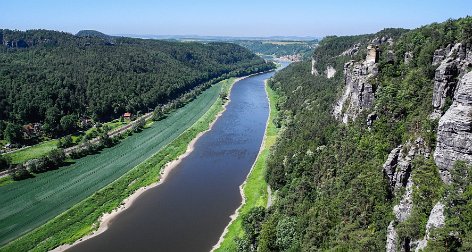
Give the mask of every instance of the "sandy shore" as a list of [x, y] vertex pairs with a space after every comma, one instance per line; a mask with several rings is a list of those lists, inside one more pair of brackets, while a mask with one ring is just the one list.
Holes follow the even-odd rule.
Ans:
[[166, 164], [162, 169], [160, 174], [159, 181], [148, 186], [143, 187], [138, 189], [134, 193], [124, 200], [120, 206], [112, 211], [113, 212], [103, 214], [98, 222], [100, 223], [98, 229], [90, 234], [79, 239], [72, 244], [65, 244], [55, 248], [50, 252], [60, 252], [65, 251], [70, 248], [79, 244], [80, 243], [99, 235], [107, 230], [109, 226], [115, 218], [129, 208], [137, 198], [139, 198], [144, 192], [161, 184], [164, 183], [167, 177], [172, 170], [179, 165], [179, 163], [193, 151], [195, 144], [202, 135], [211, 130], [213, 126], [221, 115], [226, 111], [226, 106], [229, 104], [231, 95], [231, 90], [234, 84], [243, 79], [244, 79], [257, 74], [236, 78], [230, 88], [229, 92], [228, 101], [223, 105], [223, 109], [217, 114], [215, 118], [211, 123], [208, 129], [205, 131], [198, 133], [196, 137], [190, 142], [185, 153], [181, 155], [176, 159]]
[[[242, 198], [241, 204], [239, 206], [235, 211], [230, 217], [230, 221], [226, 227], [225, 228], [218, 241], [212, 248], [211, 252], [212, 252], [219, 248], [224, 239], [224, 236], [228, 233], [228, 229], [230, 226], [236, 219], [239, 215], [240, 210], [246, 202], [246, 198], [244, 192], [244, 187], [246, 183], [246, 182], [253, 170], [260, 155], [264, 148], [266, 139], [266, 135], [268, 124], [270, 119], [270, 115], [271, 109], [269, 104], [269, 115], [266, 122], [265, 130], [263, 139], [257, 156], [246, 178], [243, 183], [239, 186], [240, 194]], [[264, 81], [267, 98], [269, 97], [267, 91], [267, 79]]]

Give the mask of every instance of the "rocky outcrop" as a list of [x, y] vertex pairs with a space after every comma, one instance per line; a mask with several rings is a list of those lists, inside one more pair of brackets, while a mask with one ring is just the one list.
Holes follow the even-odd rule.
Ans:
[[397, 250], [398, 235], [394, 226], [394, 221], [391, 221], [387, 229], [387, 234], [386, 251], [389, 252], [396, 252]]
[[328, 79], [333, 78], [336, 73], [336, 69], [334, 68], [330, 65], [328, 65], [325, 72], [326, 76]]
[[439, 118], [448, 98], [452, 99], [457, 85], [457, 79], [466, 73], [468, 68], [472, 65], [472, 52], [460, 43], [453, 45], [455, 46], [450, 45], [443, 49], [436, 50], [433, 56], [433, 65], [439, 65], [435, 72], [433, 96], [432, 104], [433, 104], [434, 111], [431, 117], [435, 119]]
[[10, 48], [27, 48], [29, 46], [27, 42], [25, 40], [21, 39], [17, 39], [13, 40], [4, 40], [2, 44]]
[[405, 64], [409, 64], [413, 58], [413, 53], [411, 52], [406, 52], [404, 55], [404, 62]]
[[367, 48], [367, 50], [366, 63], [377, 63], [378, 61], [380, 52], [377, 46], [371, 45], [370, 44]]
[[463, 76], [457, 84], [457, 89], [454, 95], [452, 104], [446, 112], [440, 119], [437, 134], [437, 143], [434, 155], [435, 161], [440, 170], [440, 174], [442, 179], [445, 183], [449, 183], [451, 178], [449, 171], [457, 160], [462, 160], [472, 164], [472, 71]]
[[[386, 37], [372, 39], [367, 47], [367, 54], [365, 60], [357, 62], [351, 60], [344, 65], [344, 85], [343, 93], [336, 103], [333, 109], [333, 115], [344, 123], [348, 123], [350, 119], [353, 120], [364, 110], [369, 109], [373, 106], [375, 95], [375, 87], [373, 84], [375, 78], [378, 74], [378, 63], [380, 56], [380, 46], [386, 44], [393, 45], [393, 39]], [[355, 45], [341, 54], [341, 56], [351, 56], [357, 54], [361, 44], [355, 44]], [[394, 61], [394, 52], [391, 50], [387, 50], [387, 61], [392, 62]]]
[[316, 61], [313, 57], [311, 63], [311, 74], [314, 76], [319, 76], [319, 74], [316, 68]]
[[[395, 252], [399, 243], [397, 233], [395, 227], [400, 223], [405, 221], [410, 217], [413, 207], [413, 191], [414, 183], [411, 174], [413, 169], [412, 162], [414, 158], [420, 155], [429, 158], [430, 152], [423, 139], [418, 137], [414, 142], [407, 142], [404, 146], [401, 145], [392, 150], [383, 166], [384, 174], [389, 184], [389, 190], [391, 197], [395, 196], [404, 188], [404, 192], [401, 196], [399, 203], [394, 206], [393, 210], [395, 218], [388, 227], [387, 232], [386, 252]], [[406, 247], [410, 247], [410, 244], [402, 244]]]
[[345, 123], [356, 118], [361, 111], [371, 108], [373, 104], [375, 90], [370, 80], [378, 74], [378, 65], [369, 55], [365, 61], [359, 62], [350, 61], [344, 65], [344, 79], [345, 85], [343, 94], [336, 103], [333, 112], [335, 117]]
[[430, 152], [422, 138], [417, 138], [414, 143], [408, 142], [404, 145], [406, 146], [401, 145], [392, 150], [383, 166], [384, 175], [387, 179], [389, 183], [389, 188], [393, 196], [397, 192], [403, 187], [407, 187], [410, 177], [412, 169], [412, 161], [416, 156], [420, 155], [425, 157], [429, 157]]
[[352, 46], [352, 47], [341, 53], [341, 56], [349, 56], [351, 57], [355, 55], [359, 52], [360, 47], [360, 43], [357, 43]]
[[416, 252], [418, 252], [426, 248], [428, 240], [430, 239], [430, 235], [432, 230], [444, 226], [445, 222], [445, 218], [444, 213], [445, 206], [440, 202], [437, 202], [431, 211], [430, 215], [427, 222], [426, 227], [425, 237], [421, 240], [413, 244], [413, 246], [416, 246], [415, 251]]

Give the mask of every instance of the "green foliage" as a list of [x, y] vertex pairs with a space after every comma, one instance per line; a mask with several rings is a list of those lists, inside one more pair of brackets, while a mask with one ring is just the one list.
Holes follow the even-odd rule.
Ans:
[[311, 41], [271, 41], [249, 40], [236, 40], [231, 42], [242, 46], [257, 54], [266, 55], [270, 55], [278, 57], [289, 55], [300, 55], [307, 58], [311, 55], [315, 47], [318, 42], [317, 40]]
[[67, 133], [71, 133], [75, 131], [77, 129], [78, 125], [78, 118], [76, 115], [72, 114], [71, 115], [67, 115], [63, 116], [60, 120], [60, 123], [62, 130], [63, 131]]
[[437, 251], [471, 251], [472, 247], [472, 166], [468, 166], [463, 162], [456, 162], [454, 166], [451, 170], [451, 184], [446, 187], [446, 197], [445, 201], [446, 209], [445, 213], [446, 219], [446, 225], [442, 228], [435, 230], [432, 235], [433, 239], [428, 244], [428, 249], [433, 249]]
[[60, 148], [66, 148], [70, 147], [74, 145], [73, 139], [72, 139], [71, 135], [68, 135], [60, 139], [59, 140], [57, 146]]
[[45, 141], [39, 144], [16, 151], [11, 153], [4, 154], [2, 155], [7, 156], [11, 158], [13, 164], [18, 164], [23, 163], [29, 160], [46, 156], [50, 151], [55, 149], [58, 148], [58, 144], [59, 140], [48, 140], [50, 141]]
[[3, 171], [9, 169], [11, 164], [11, 158], [9, 156], [1, 155], [0, 156], [0, 171]]
[[[221, 77], [240, 76], [250, 73], [271, 69], [274, 65], [265, 61], [241, 46], [227, 43], [214, 43], [178, 42], [124, 38], [113, 38], [113, 44], [108, 39], [89, 32], [83, 32], [77, 36], [66, 33], [43, 30], [29, 30], [25, 32], [6, 30], [0, 30], [8, 47], [1, 44], [0, 57], [0, 113], [2, 120], [24, 124], [31, 122], [44, 122], [44, 131], [54, 136], [61, 133], [60, 119], [71, 114], [89, 117], [95, 120], [109, 120], [127, 112], [135, 114], [139, 111], [145, 111], [158, 105], [168, 103], [181, 95], [214, 79]], [[73, 125], [68, 122], [64, 130], [69, 130]], [[12, 45], [20, 41], [21, 46]]]
[[[394, 147], [422, 137], [430, 148], [435, 148], [437, 121], [430, 120], [434, 70], [431, 64], [434, 51], [451, 43], [464, 42], [471, 18], [467, 18], [422, 27], [411, 31], [392, 29], [387, 29], [376, 34], [346, 37], [328, 37], [321, 41], [314, 54], [318, 71], [323, 72], [329, 64], [341, 73], [345, 62], [364, 58], [366, 45], [374, 38], [391, 37], [396, 40], [390, 49], [384, 44], [380, 46], [383, 51], [389, 49], [394, 50], [396, 61], [388, 61], [385, 53], [380, 55], [379, 74], [371, 80], [377, 89], [374, 107], [377, 117], [370, 129], [365, 125], [366, 117], [371, 111], [363, 111], [354, 122], [344, 125], [335, 120], [331, 114], [333, 106], [344, 85], [343, 75], [339, 74], [330, 79], [310, 74], [311, 62], [307, 61], [293, 64], [276, 74], [269, 84], [281, 97], [279, 121], [284, 129], [268, 162], [266, 179], [272, 188], [278, 190], [275, 205], [268, 211], [261, 231], [259, 247], [261, 251], [281, 250], [278, 242], [278, 219], [288, 216], [296, 223], [294, 230], [286, 233], [294, 234], [293, 241], [298, 241], [298, 251], [332, 250], [337, 251], [384, 251], [387, 226], [394, 217], [392, 211], [394, 200], [388, 192], [387, 182], [382, 173], [382, 166], [388, 154]], [[413, 191], [414, 207], [410, 219], [397, 227], [400, 239], [415, 239], [424, 236], [426, 222], [433, 205], [444, 196], [444, 192], [437, 168], [432, 159], [418, 159], [412, 164], [413, 180], [416, 186]], [[446, 230], [445, 235], [454, 230], [463, 230], [457, 235], [438, 236], [451, 246], [453, 240], [460, 240], [464, 249], [470, 245], [470, 233], [468, 189], [464, 187], [464, 192], [453, 205], [459, 206], [449, 216], [456, 215], [455, 225], [462, 228]], [[338, 56], [358, 42], [360, 50], [354, 57]], [[412, 52], [414, 56], [409, 65], [403, 62], [405, 52]]]
[[428, 159], [420, 158], [414, 159], [413, 166], [412, 177], [414, 185], [413, 190], [413, 199], [414, 204], [411, 215], [408, 219], [397, 226], [398, 239], [402, 241], [407, 239], [412, 240], [418, 240], [423, 238], [425, 234], [425, 228], [431, 211], [433, 207], [442, 197], [444, 193], [443, 189], [443, 183], [439, 176], [438, 169], [432, 158]]
[[265, 217], [265, 207], [254, 207], [248, 212], [242, 215], [242, 225], [244, 232], [244, 236], [241, 238], [237, 238], [236, 242], [238, 246], [238, 251], [244, 252], [249, 251], [256, 251], [258, 244], [258, 237], [261, 231], [262, 227], [262, 223]]
[[22, 128], [20, 125], [13, 123], [8, 123], [3, 134], [5, 139], [11, 143], [18, 143], [22, 142], [23, 138], [23, 133]]

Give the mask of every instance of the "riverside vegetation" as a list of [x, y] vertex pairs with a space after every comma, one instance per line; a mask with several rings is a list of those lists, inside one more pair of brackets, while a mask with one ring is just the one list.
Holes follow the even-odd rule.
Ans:
[[[266, 182], [277, 192], [277, 199], [269, 209], [256, 206], [242, 216], [244, 234], [236, 240], [238, 251], [377, 251], [415, 250], [421, 245], [422, 239], [429, 240], [426, 249], [432, 251], [470, 251], [472, 247], [472, 226], [470, 218], [472, 212], [470, 163], [456, 162], [455, 168], [450, 168], [451, 182], [443, 182], [432, 154], [437, 146], [438, 118], [431, 116], [436, 108], [432, 106], [433, 93], [437, 91], [438, 73], [436, 61], [447, 60], [441, 53], [449, 47], [451, 57], [460, 57], [461, 63], [451, 75], [470, 72], [472, 64], [468, 62], [472, 45], [472, 17], [428, 25], [414, 30], [387, 29], [375, 34], [344, 37], [326, 37], [314, 51], [313, 59], [293, 64], [276, 74], [268, 84], [279, 96], [279, 122], [286, 128], [280, 135], [267, 162]], [[395, 191], [390, 186], [392, 181], [385, 169], [389, 164], [387, 158], [393, 149], [403, 145], [397, 160], [412, 153], [404, 163], [393, 164], [399, 169], [406, 163], [406, 170], [396, 171], [404, 180]], [[457, 98], [452, 91], [446, 94], [449, 100], [439, 113], [445, 113]], [[441, 202], [445, 207], [443, 224], [433, 208]], [[452, 46], [459, 43], [463, 51], [453, 51]], [[411, 196], [405, 193], [409, 190], [407, 179], [413, 186]], [[351, 90], [345, 91], [349, 83], [358, 83]], [[326, 74], [329, 67], [337, 71], [333, 75]], [[462, 74], [448, 83], [456, 83]], [[467, 153], [463, 153], [461, 158], [468, 159]], [[405, 206], [397, 211], [393, 206]], [[343, 92], [348, 94], [345, 99], [341, 99]], [[397, 214], [406, 218], [398, 220]], [[336, 105], [342, 107], [335, 112]]]

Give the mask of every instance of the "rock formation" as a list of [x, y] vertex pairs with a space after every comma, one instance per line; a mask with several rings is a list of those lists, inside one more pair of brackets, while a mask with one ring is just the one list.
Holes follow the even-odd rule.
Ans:
[[357, 54], [358, 52], [360, 47], [360, 43], [357, 43], [353, 45], [353, 46], [342, 53], [341, 54], [340, 56], [349, 56], [351, 57]]
[[344, 73], [345, 85], [343, 95], [340, 97], [335, 105], [333, 113], [336, 118], [341, 120], [345, 123], [356, 118], [361, 111], [372, 107], [374, 100], [374, 94], [375, 92], [374, 87], [370, 80], [378, 74], [378, 67], [375, 59], [368, 55], [366, 60], [361, 62], [350, 61], [344, 65]]
[[419, 252], [425, 248], [430, 237], [431, 230], [444, 226], [445, 222], [444, 210], [445, 206], [440, 202], [437, 202], [431, 211], [431, 212], [426, 225], [426, 230], [425, 235], [423, 239], [414, 243], [416, 246], [415, 252]]
[[454, 95], [453, 103], [443, 116], [440, 119], [437, 134], [437, 143], [434, 155], [435, 161], [440, 170], [440, 174], [443, 181], [446, 183], [450, 183], [450, 175], [449, 171], [457, 160], [462, 160], [472, 164], [472, 71], [463, 76], [457, 85], [457, 89]]
[[[400, 223], [406, 220], [410, 217], [413, 206], [413, 189], [414, 183], [411, 174], [413, 169], [412, 162], [415, 157], [419, 155], [426, 157], [429, 157], [430, 153], [422, 138], [417, 138], [414, 143], [408, 142], [403, 146], [403, 144], [392, 150], [383, 166], [384, 175], [385, 175], [389, 183], [389, 190], [392, 197], [398, 194], [402, 188], [405, 188], [403, 195], [402, 195], [398, 204], [394, 206], [393, 210], [395, 218], [389, 225], [387, 231], [387, 235], [386, 252], [395, 252], [399, 243], [397, 233], [395, 227]], [[410, 247], [410, 244], [402, 244], [407, 247]]]
[[406, 52], [404, 56], [404, 62], [405, 64], [409, 64], [413, 58], [413, 53], [411, 52]]
[[447, 98], [452, 98], [454, 94], [457, 84], [457, 79], [466, 73], [468, 67], [472, 66], [472, 51], [465, 49], [467, 48], [460, 43], [453, 45], [455, 46], [450, 45], [443, 49], [436, 50], [433, 56], [433, 65], [439, 65], [435, 72], [433, 96], [433, 100], [432, 102], [434, 110], [433, 114], [431, 116], [434, 120], [440, 117], [443, 109], [446, 104]]
[[[393, 45], [393, 39], [386, 37], [372, 39], [367, 47], [367, 54], [365, 60], [358, 62], [352, 60], [344, 65], [344, 84], [345, 84], [342, 96], [337, 101], [333, 110], [333, 115], [344, 123], [348, 123], [350, 119], [353, 120], [364, 110], [369, 109], [373, 106], [375, 95], [375, 86], [373, 85], [374, 79], [378, 74], [378, 63], [380, 56], [380, 46], [384, 44]], [[352, 56], [358, 53], [360, 46], [359, 42], [349, 49], [343, 52], [340, 56]], [[392, 62], [394, 59], [394, 52], [391, 50], [387, 50], [387, 56]]]
[[328, 65], [325, 72], [326, 74], [326, 76], [328, 79], [333, 78], [336, 73], [336, 69], [334, 68], [330, 65]]
[[313, 57], [312, 59], [311, 66], [311, 74], [314, 76], [318, 76], [319, 74], [316, 68], [316, 61]]

